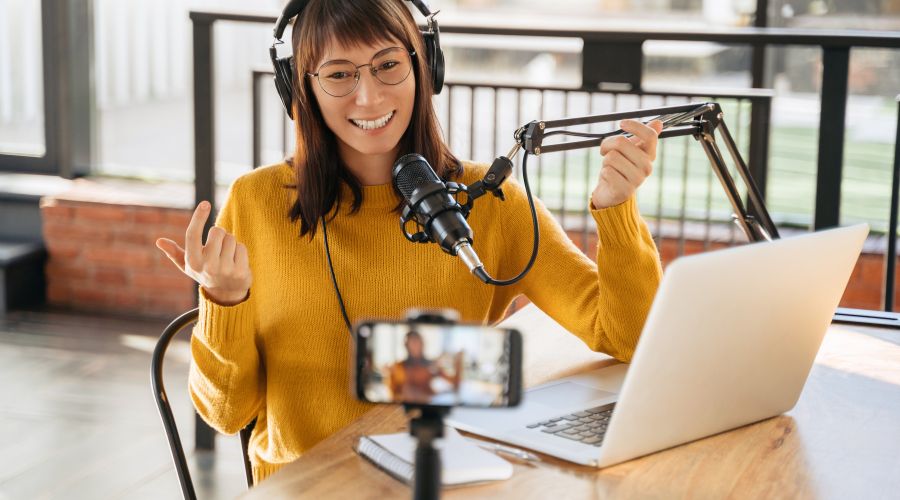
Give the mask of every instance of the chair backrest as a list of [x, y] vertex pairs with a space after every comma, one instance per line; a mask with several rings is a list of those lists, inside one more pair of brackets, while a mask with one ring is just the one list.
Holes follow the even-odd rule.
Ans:
[[[172, 321], [163, 331], [156, 345], [152, 356], [151, 367], [151, 383], [154, 395], [167, 437], [184, 498], [188, 500], [196, 500], [196, 495], [172, 410], [165, 390], [162, 376], [164, 356], [173, 337], [180, 331], [197, 320], [199, 309], [195, 308], [182, 314]], [[255, 420], [240, 431], [240, 435], [245, 471], [248, 487], [253, 487], [251, 464], [248, 455], [248, 444], [250, 435], [255, 424]]]

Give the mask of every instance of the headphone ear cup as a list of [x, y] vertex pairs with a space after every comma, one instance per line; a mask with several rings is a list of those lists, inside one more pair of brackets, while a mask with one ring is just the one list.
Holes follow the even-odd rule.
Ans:
[[422, 32], [425, 47], [426, 59], [431, 77], [433, 86], [433, 92], [435, 95], [440, 94], [443, 86], [444, 76], [444, 57], [443, 52], [439, 45], [435, 42], [435, 34], [431, 32]]
[[444, 55], [442, 50], [439, 46], [435, 48], [434, 57], [434, 62], [432, 69], [434, 92], [435, 95], [440, 94], [443, 86], [445, 65], [444, 60]]
[[293, 101], [293, 69], [294, 65], [292, 56], [285, 57], [276, 59], [274, 65], [274, 78], [275, 86], [286, 112], [291, 119], [294, 120], [292, 103]]

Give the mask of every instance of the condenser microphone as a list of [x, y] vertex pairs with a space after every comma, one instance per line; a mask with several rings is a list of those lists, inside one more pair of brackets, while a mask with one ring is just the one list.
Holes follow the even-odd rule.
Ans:
[[392, 171], [393, 182], [408, 204], [406, 209], [422, 228], [431, 241], [436, 242], [443, 251], [461, 258], [471, 272], [483, 280], [485, 276], [482, 263], [472, 247], [472, 231], [466, 220], [460, 205], [450, 193], [446, 185], [437, 175], [423, 155], [412, 153], [403, 156], [397, 160]]

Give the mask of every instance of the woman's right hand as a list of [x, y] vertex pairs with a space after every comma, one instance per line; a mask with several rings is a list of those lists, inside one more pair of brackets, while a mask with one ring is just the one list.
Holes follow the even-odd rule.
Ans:
[[157, 247], [183, 272], [201, 286], [209, 298], [221, 305], [236, 305], [247, 298], [252, 282], [252, 274], [250, 269], [247, 248], [233, 236], [220, 227], [212, 227], [208, 232], [206, 245], [202, 243], [203, 228], [210, 212], [210, 204], [204, 200], [197, 206], [185, 233], [185, 248], [180, 247], [175, 241], [165, 238], [159, 238], [156, 242]]

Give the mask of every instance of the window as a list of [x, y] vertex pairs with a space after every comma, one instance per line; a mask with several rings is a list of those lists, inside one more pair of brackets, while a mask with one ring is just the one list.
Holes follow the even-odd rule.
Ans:
[[[94, 0], [95, 61], [98, 133], [95, 174], [192, 182], [194, 176], [192, 96], [192, 29], [189, 14], [191, 10], [224, 10], [276, 14], [282, 7], [282, 0], [255, 1], [250, 8], [243, 0], [133, 0]], [[216, 60], [216, 89], [217, 171], [220, 182], [225, 183], [251, 168], [250, 89], [252, 69], [269, 67], [266, 50], [271, 43], [271, 26], [227, 23], [217, 23], [214, 29]]]
[[41, 157], [45, 154], [44, 109], [41, 9], [41, 2], [33, 0], [0, 0], [0, 82], [0, 154], [10, 154]]

